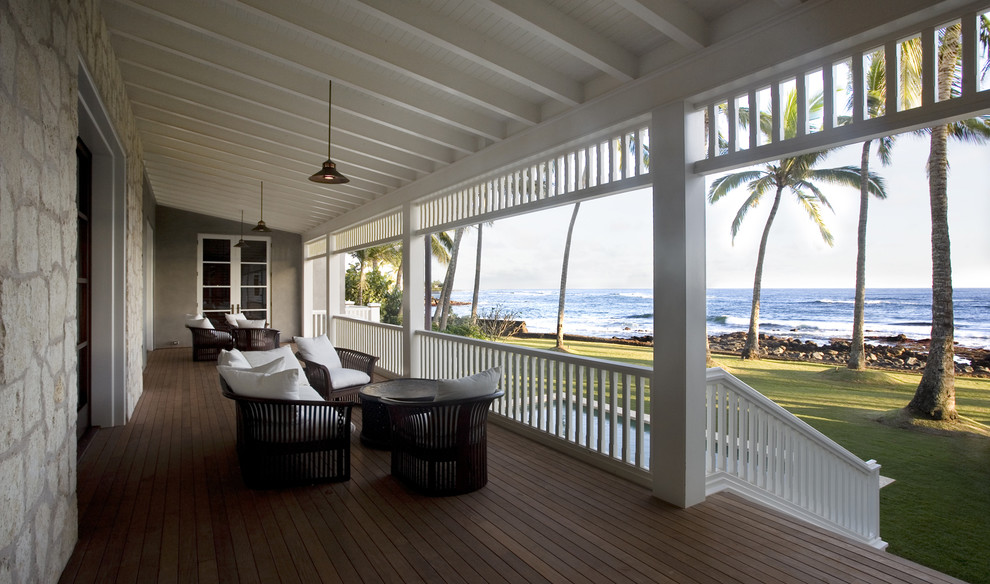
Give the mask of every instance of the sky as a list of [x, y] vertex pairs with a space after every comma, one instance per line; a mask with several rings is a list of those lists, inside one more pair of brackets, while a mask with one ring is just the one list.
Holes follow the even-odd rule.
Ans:
[[[886, 179], [887, 200], [871, 199], [868, 225], [867, 288], [929, 288], [931, 283], [930, 213], [925, 165], [928, 152], [928, 138], [905, 134], [896, 141], [892, 165], [884, 169], [874, 155], [870, 167]], [[652, 203], [649, 189], [582, 202], [574, 232], [567, 288], [652, 288]], [[827, 246], [793, 195], [786, 194], [770, 233], [763, 275], [763, 288], [853, 288], [855, 284], [856, 241], [859, 201], [858, 189], [828, 187], [823, 188], [835, 211], [823, 213], [836, 241], [834, 247]], [[554, 289], [559, 288], [562, 253], [573, 205], [495, 222], [483, 228], [482, 289]], [[990, 146], [976, 146], [950, 142], [949, 220], [954, 288], [990, 288]], [[731, 221], [746, 195], [743, 188], [712, 205], [706, 205], [707, 284], [709, 288], [752, 288], [759, 239], [773, 198], [748, 214], [734, 243], [730, 233]], [[454, 289], [469, 290], [473, 287], [477, 230], [472, 228], [463, 236]], [[854, 145], [834, 152], [822, 166], [858, 165], [861, 145]], [[443, 279], [444, 267], [434, 265], [433, 280]]]

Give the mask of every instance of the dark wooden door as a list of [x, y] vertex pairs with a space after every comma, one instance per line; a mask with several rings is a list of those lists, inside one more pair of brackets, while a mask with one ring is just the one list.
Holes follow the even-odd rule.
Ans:
[[77, 174], [78, 241], [77, 302], [78, 327], [77, 350], [78, 410], [77, 427], [77, 439], [81, 439], [91, 427], [90, 409], [91, 403], [91, 278], [92, 186], [92, 155], [81, 139], [77, 139], [77, 157], [78, 161]]

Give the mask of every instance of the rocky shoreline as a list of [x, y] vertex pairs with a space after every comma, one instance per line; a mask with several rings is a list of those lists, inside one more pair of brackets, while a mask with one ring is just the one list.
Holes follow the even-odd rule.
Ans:
[[[772, 359], [832, 364], [843, 366], [849, 362], [850, 340], [833, 339], [827, 344], [822, 345], [789, 337], [778, 337], [760, 334], [760, 346], [762, 355]], [[930, 339], [911, 339], [903, 335], [892, 337], [869, 337], [866, 346], [868, 368], [877, 369], [920, 372], [925, 367]], [[965, 347], [955, 345], [956, 375], [990, 377], [990, 350]], [[734, 332], [725, 334], [709, 336], [710, 351], [714, 354], [740, 356], [745, 343], [746, 332]], [[641, 346], [653, 346], [653, 336], [647, 335], [624, 338], [601, 338], [565, 334], [565, 340], [596, 342]], [[554, 334], [518, 332], [512, 336], [535, 338], [554, 338]], [[966, 359], [969, 363], [959, 363], [957, 359]]]
[[[870, 337], [866, 347], [868, 368], [919, 372], [924, 368], [927, 358], [929, 339], [918, 340], [899, 335], [895, 337]], [[827, 344], [823, 345], [787, 337], [777, 337], [760, 334], [761, 353], [768, 358], [844, 365], [848, 363], [851, 342], [843, 339], [833, 339]], [[969, 364], [956, 362], [956, 374], [961, 375], [971, 375], [990, 378], [990, 350], [963, 347], [956, 345], [955, 357], [968, 360]], [[741, 355], [747, 333], [736, 332], [708, 337], [712, 354]]]

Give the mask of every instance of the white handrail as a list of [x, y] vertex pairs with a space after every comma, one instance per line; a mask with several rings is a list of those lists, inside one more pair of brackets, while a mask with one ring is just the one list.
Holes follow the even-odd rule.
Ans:
[[494, 412], [539, 432], [566, 441], [594, 459], [609, 459], [603, 465], [618, 468], [624, 474], [644, 479], [649, 465], [649, 383], [652, 369], [602, 360], [564, 355], [558, 353], [431, 332], [422, 331], [417, 333], [421, 357], [421, 372], [424, 377], [455, 378], [473, 374], [494, 366], [502, 367], [502, 389], [506, 395], [492, 405]]
[[878, 547], [886, 546], [879, 536], [879, 464], [872, 460], [863, 461], [768, 398], [722, 369], [714, 368], [707, 371], [706, 396], [706, 467], [709, 494], [726, 489], [736, 491], [830, 529]]
[[402, 354], [403, 343], [402, 326], [371, 322], [364, 320], [335, 315], [331, 321], [334, 343], [338, 346], [358, 350], [379, 357], [377, 368], [400, 377], [403, 373]]

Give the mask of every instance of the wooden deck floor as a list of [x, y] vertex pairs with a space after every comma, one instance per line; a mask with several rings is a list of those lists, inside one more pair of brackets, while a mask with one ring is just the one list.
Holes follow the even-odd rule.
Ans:
[[730, 495], [718, 495], [691, 509], [680, 510], [652, 498], [648, 491], [493, 425], [489, 425], [489, 485], [478, 492], [451, 498], [427, 498], [408, 493], [389, 476], [389, 453], [363, 447], [355, 435], [352, 447], [352, 479], [344, 483], [270, 491], [249, 491], [242, 485], [234, 451], [234, 404], [220, 395], [214, 365], [192, 362], [189, 349], [155, 350], [145, 375], [145, 392], [127, 426], [97, 431], [79, 463], [79, 541], [61, 582], [589, 582], [817, 583], [822, 582], [956, 582], [951, 578], [886, 553], [853, 543]]

